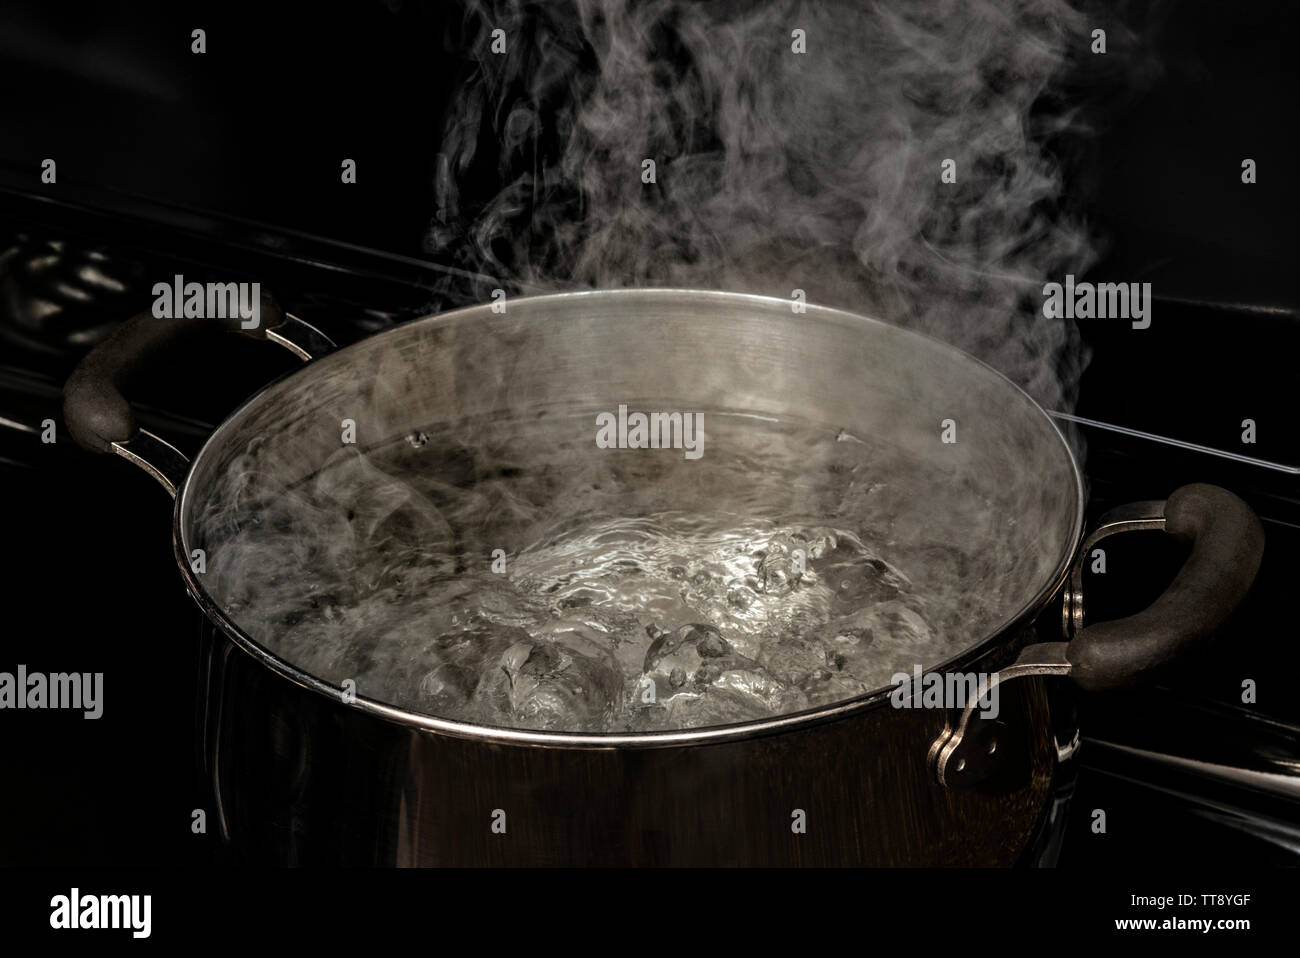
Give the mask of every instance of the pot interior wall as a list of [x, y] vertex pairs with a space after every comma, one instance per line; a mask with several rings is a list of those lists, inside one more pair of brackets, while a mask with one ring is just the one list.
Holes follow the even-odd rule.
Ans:
[[[889, 535], [934, 544], [936, 560], [911, 572], [919, 590], [958, 587], [978, 598], [955, 647], [974, 646], [1034, 602], [1059, 574], [1078, 533], [1081, 493], [1072, 456], [1048, 416], [1000, 375], [952, 348], [886, 324], [814, 306], [796, 315], [785, 301], [729, 294], [680, 291], [619, 291], [510, 300], [501, 314], [485, 305], [416, 321], [331, 354], [266, 389], [221, 427], [197, 457], [180, 506], [183, 548], [207, 548], [210, 528], [242, 500], [283, 496], [311, 481], [340, 449], [348, 422], [354, 423], [357, 449], [372, 450], [413, 437], [433, 426], [533, 416], [571, 422], [594, 447], [595, 413], [619, 409], [728, 412], [814, 423], [886, 445], [931, 479], [913, 495], [895, 493]], [[249, 575], [297, 575], [310, 571], [311, 556], [288, 548], [283, 556], [257, 556]], [[966, 556], [957, 568], [943, 548], [955, 542]]]

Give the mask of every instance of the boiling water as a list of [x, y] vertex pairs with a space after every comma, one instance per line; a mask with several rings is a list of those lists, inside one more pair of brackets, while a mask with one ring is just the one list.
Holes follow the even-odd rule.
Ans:
[[260, 499], [238, 494], [259, 461], [252, 448], [228, 470], [226, 498], [240, 506], [202, 524], [210, 567], [204, 582], [242, 628], [291, 664], [338, 686], [351, 679], [358, 695], [440, 717], [508, 727], [584, 732], [623, 732], [710, 726], [762, 718], [843, 700], [889, 684], [894, 673], [937, 664], [976, 640], [990, 613], [964, 590], [971, 559], [927, 519], [958, 479], [916, 464], [890, 447], [832, 428], [706, 411], [702, 457], [688, 460], [680, 449], [601, 449], [595, 444], [596, 416], [547, 415], [418, 431], [364, 452], [346, 445], [308, 479]]

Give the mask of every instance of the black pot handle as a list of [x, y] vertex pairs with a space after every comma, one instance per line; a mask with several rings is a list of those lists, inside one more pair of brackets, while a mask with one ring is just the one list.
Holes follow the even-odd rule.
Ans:
[[[1018, 677], [1054, 675], [1070, 677], [1078, 687], [1091, 691], [1113, 690], [1137, 684], [1214, 634], [1247, 594], [1261, 565], [1265, 536], [1259, 519], [1245, 502], [1226, 490], [1204, 483], [1180, 487], [1164, 501], [1134, 503], [1108, 513], [1079, 549], [1064, 598], [1063, 619], [1068, 642], [1037, 643], [1025, 647], [1010, 666], [1000, 669], [990, 681], [993, 686]], [[1122, 619], [1083, 625], [1082, 571], [1096, 542], [1116, 533], [1157, 528], [1191, 545], [1191, 552], [1169, 587], [1147, 609]], [[996, 722], [975, 719], [986, 703], [971, 700], [950, 713], [943, 732], [930, 744], [929, 761], [937, 782], [950, 789], [974, 788], [996, 771]]]
[[82, 359], [65, 384], [63, 392], [63, 418], [73, 439], [82, 447], [94, 453], [117, 453], [152, 473], [173, 495], [188, 464], [183, 455], [161, 439], [138, 427], [132, 408], [122, 390], [129, 388], [134, 377], [184, 339], [220, 331], [234, 331], [255, 338], [278, 342], [306, 361], [333, 349], [333, 343], [317, 329], [282, 311], [271, 295], [262, 293], [260, 320], [256, 328], [244, 328], [238, 319], [160, 319], [145, 311], [126, 321]]
[[[1207, 484], [1191, 484], [1175, 490], [1149, 524], [1125, 515], [1106, 518], [1084, 544], [1074, 567], [1063, 613], [1068, 635], [1073, 635], [1066, 651], [1072, 681], [1089, 692], [1116, 689], [1141, 683], [1190, 648], [1201, 645], [1215, 633], [1248, 593], [1260, 566], [1264, 548], [1264, 531], [1258, 518], [1247, 504], [1227, 490]], [[1160, 527], [1177, 539], [1191, 544], [1191, 552], [1169, 587], [1146, 609], [1121, 619], [1083, 626], [1081, 572], [1095, 542], [1116, 532]]]

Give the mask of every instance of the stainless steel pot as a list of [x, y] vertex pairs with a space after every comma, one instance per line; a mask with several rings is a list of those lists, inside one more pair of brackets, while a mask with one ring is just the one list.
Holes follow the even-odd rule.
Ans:
[[[1263, 531], [1248, 507], [1225, 490], [1192, 484], [1162, 502], [1134, 504], [1082, 542], [1083, 486], [1072, 451], [1046, 412], [1000, 374], [949, 346], [883, 323], [815, 305], [795, 315], [788, 302], [746, 295], [678, 290], [628, 290], [535, 297], [426, 317], [335, 352], [319, 332], [266, 302], [258, 335], [285, 345], [310, 363], [258, 392], [217, 429], [192, 461], [137, 426], [119, 387], [139, 364], [172, 340], [218, 324], [136, 317], [89, 354], [66, 385], [65, 418], [76, 440], [89, 449], [121, 455], [152, 473], [175, 497], [173, 549], [187, 588], [211, 624], [204, 738], [220, 829], [244, 855], [276, 861], [424, 864], [1008, 864], [1020, 858], [1039, 826], [1055, 772], [1076, 741], [1068, 708], [1050, 703], [1043, 676], [1064, 676], [1089, 689], [1135, 683], [1214, 631], [1247, 591], [1261, 562]], [[426, 425], [555, 402], [611, 408], [626, 397], [661, 397], [677, 408], [728, 408], [844, 426], [878, 436], [954, 476], [952, 500], [920, 504], [917, 522], [936, 515], [990, 561], [971, 580], [1001, 611], [954, 659], [926, 664], [933, 671], [1000, 673], [1002, 715], [893, 708], [888, 687], [829, 707], [729, 726], [639, 734], [574, 734], [485, 727], [418, 714], [345, 691], [284, 661], [240, 628], [191, 565], [217, 480], [250, 441], [275, 449], [274, 468], [249, 478], [263, 495], [304, 480], [338, 447], [340, 421], [353, 419], [365, 444], [386, 442]], [[1153, 527], [1191, 542], [1191, 553], [1173, 584], [1148, 610], [1127, 619], [1083, 626], [1081, 561], [1096, 540], [1115, 532]], [[1034, 622], [1063, 589], [1067, 642], [1034, 642]], [[940, 442], [943, 420], [957, 423], [959, 443]]]

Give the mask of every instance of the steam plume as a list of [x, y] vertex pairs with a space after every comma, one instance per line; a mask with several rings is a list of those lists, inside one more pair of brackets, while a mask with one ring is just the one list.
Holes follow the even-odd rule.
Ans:
[[[426, 242], [431, 250], [449, 252], [463, 233], [470, 239], [455, 250], [466, 264], [529, 291], [655, 285], [719, 288], [789, 297], [798, 288], [812, 301], [838, 306], [937, 335], [1001, 368], [1047, 405], [1065, 402], [1082, 363], [1074, 328], [1039, 314], [1044, 278], [1085, 270], [1095, 256], [1088, 232], [1062, 205], [1063, 176], [1045, 144], [1073, 118], [1051, 105], [1054, 85], [1089, 44], [1084, 16], [1061, 0], [1005, 2], [713, 2], [598, 0], [542, 2], [472, 2], [458, 49], [472, 51], [474, 66], [445, 118], [436, 190], [438, 208]], [[467, 185], [487, 177], [505, 185], [488, 202], [469, 206]], [[505, 30], [506, 53], [492, 53], [492, 30]], [[956, 184], [939, 179], [945, 158], [956, 163]], [[805, 31], [806, 53], [792, 52], [794, 30]], [[655, 160], [655, 183], [641, 180], [645, 159]]]

